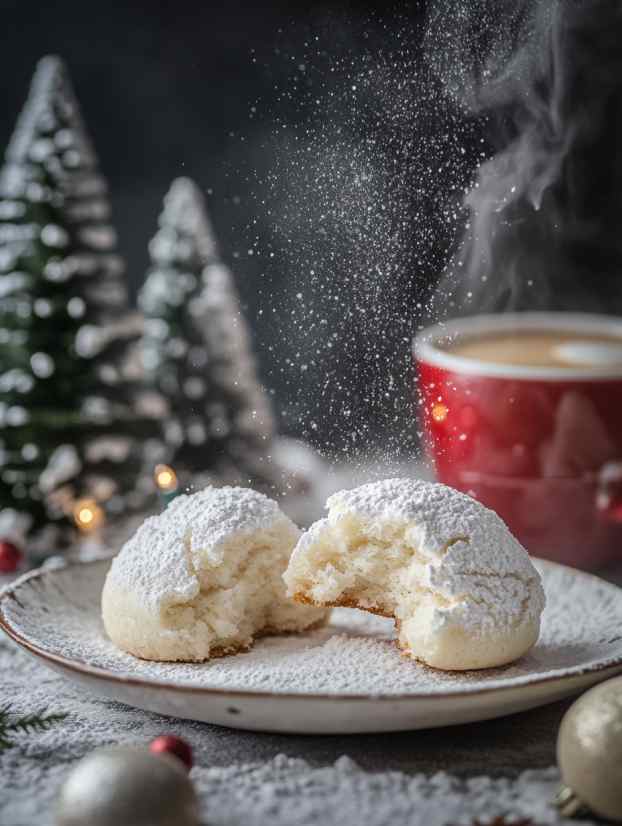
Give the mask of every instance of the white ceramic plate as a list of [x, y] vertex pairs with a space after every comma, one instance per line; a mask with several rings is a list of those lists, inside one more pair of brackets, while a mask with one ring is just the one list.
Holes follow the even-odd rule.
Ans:
[[153, 663], [142, 661], [116, 649], [104, 634], [100, 618], [100, 595], [109, 560], [40, 569], [23, 576], [0, 594], [0, 627], [19, 644], [52, 668], [100, 695], [161, 713], [244, 729], [298, 733], [348, 733], [428, 728], [497, 717], [563, 698], [622, 671], [622, 590], [595, 577], [553, 563], [537, 562], [548, 598], [540, 640], [528, 655], [508, 667], [452, 674], [433, 670], [401, 656], [393, 641], [393, 627], [391, 621], [346, 609], [335, 610], [329, 626], [306, 634], [263, 638], [250, 652], [198, 664]]

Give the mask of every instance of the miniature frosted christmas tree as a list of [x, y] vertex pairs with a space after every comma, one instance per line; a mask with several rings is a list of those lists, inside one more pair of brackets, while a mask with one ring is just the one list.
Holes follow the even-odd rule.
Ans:
[[141, 387], [141, 365], [136, 345], [143, 329], [139, 315], [129, 313], [121, 260], [118, 254], [105, 186], [62, 61], [52, 56], [39, 62], [28, 99], [6, 153], [5, 165], [0, 173], [0, 521], [0, 536], [27, 542], [29, 552], [53, 552], [72, 538], [76, 526], [88, 531], [101, 522], [107, 513], [123, 514], [146, 505], [153, 485], [149, 476], [153, 463], [146, 455], [150, 433], [157, 433], [153, 419], [136, 411], [146, 400]]
[[170, 461], [183, 483], [201, 484], [205, 482], [249, 484], [269, 489], [275, 487], [280, 472], [269, 460], [274, 428], [269, 400], [257, 377], [247, 325], [242, 315], [231, 272], [221, 261], [202, 195], [192, 180], [181, 178], [174, 181], [165, 199], [157, 233], [150, 245], [151, 268], [139, 298], [145, 317], [144, 353], [147, 372], [170, 406], [165, 427], [165, 437], [171, 451]]

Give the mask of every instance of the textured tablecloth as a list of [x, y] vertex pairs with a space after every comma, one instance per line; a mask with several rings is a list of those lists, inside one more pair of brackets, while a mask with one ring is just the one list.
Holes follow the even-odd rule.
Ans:
[[489, 821], [499, 814], [510, 818], [528, 817], [541, 824], [562, 822], [549, 804], [558, 782], [554, 753], [556, 730], [567, 703], [557, 703], [534, 711], [484, 723], [413, 733], [313, 737], [246, 733], [188, 721], [173, 720], [92, 696], [38, 663], [7, 640], [0, 640], [1, 699], [13, 702], [16, 712], [29, 713], [43, 707], [68, 714], [67, 719], [45, 733], [22, 736], [18, 745], [0, 755], [0, 825], [9, 826], [46, 826], [54, 822], [53, 805], [59, 786], [76, 760], [103, 744], [146, 742], [160, 733], [172, 731], [187, 739], [193, 746], [196, 765], [191, 774], [201, 799], [205, 824], [262, 824], [296, 826], [303, 824], [374, 826], [403, 823], [428, 826]]

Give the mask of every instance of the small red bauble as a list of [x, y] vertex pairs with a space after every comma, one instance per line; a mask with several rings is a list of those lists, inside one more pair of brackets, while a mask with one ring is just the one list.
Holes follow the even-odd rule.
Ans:
[[165, 753], [173, 755], [179, 759], [184, 764], [189, 771], [193, 765], [192, 747], [186, 741], [174, 735], [161, 735], [151, 742], [149, 748], [152, 753], [158, 754]]
[[17, 570], [23, 559], [23, 554], [19, 547], [8, 541], [4, 540], [0, 540], [0, 573], [5, 574], [13, 573]]

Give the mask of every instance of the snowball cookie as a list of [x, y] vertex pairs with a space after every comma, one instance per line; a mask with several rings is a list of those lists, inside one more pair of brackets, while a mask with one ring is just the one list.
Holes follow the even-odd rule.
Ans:
[[328, 499], [329, 517], [316, 522], [299, 540], [284, 576], [289, 595], [298, 602], [321, 606], [349, 606], [396, 618], [399, 646], [412, 657], [438, 669], [461, 670], [499, 666], [522, 656], [538, 638], [544, 595], [539, 576], [528, 555], [497, 515], [469, 496], [443, 485], [409, 479], [390, 479], [335, 494]]
[[111, 640], [121, 649], [144, 659], [170, 661], [199, 661], [248, 648], [258, 634], [299, 631], [321, 623], [327, 616], [326, 610], [293, 604], [286, 598], [282, 575], [301, 532], [281, 511], [274, 501], [252, 490], [232, 487], [208, 488], [199, 493], [176, 497], [162, 514], [147, 519], [114, 559], [104, 585], [102, 603], [104, 626]]

